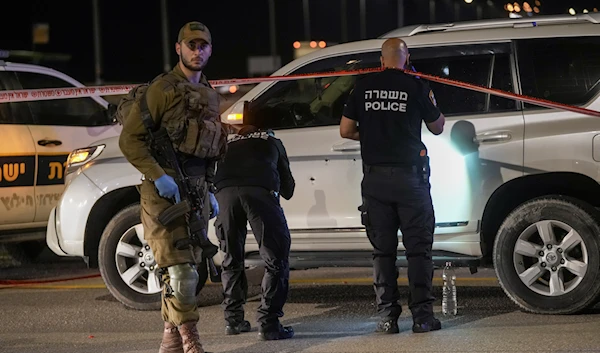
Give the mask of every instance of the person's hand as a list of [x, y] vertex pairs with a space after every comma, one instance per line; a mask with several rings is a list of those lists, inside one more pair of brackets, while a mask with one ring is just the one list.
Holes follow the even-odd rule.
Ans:
[[211, 208], [210, 217], [209, 219], [212, 219], [216, 217], [219, 213], [219, 205], [217, 200], [213, 193], [209, 192], [209, 196]]
[[160, 196], [166, 198], [175, 198], [175, 202], [178, 203], [180, 202], [180, 194], [177, 185], [175, 181], [171, 176], [165, 174], [158, 178], [154, 183], [157, 189]]

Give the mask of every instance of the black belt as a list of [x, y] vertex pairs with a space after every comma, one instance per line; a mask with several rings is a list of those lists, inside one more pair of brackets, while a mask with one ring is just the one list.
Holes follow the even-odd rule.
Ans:
[[363, 165], [363, 171], [366, 173], [374, 173], [393, 174], [399, 172], [405, 173], [408, 172], [412, 172], [416, 173], [421, 169], [416, 165], [391, 166], [373, 165]]

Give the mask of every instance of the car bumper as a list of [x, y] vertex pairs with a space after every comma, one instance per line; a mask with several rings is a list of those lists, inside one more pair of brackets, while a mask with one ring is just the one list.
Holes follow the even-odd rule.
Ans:
[[46, 242], [49, 248], [56, 254], [60, 256], [68, 256], [61, 248], [59, 243], [56, 225], [56, 207], [51, 210], [48, 222], [46, 233]]
[[47, 244], [53, 252], [60, 256], [84, 256], [84, 243], [86, 227], [90, 212], [95, 203], [104, 193], [83, 173], [79, 173], [76, 177], [72, 178], [65, 189], [57, 205], [52, 211], [49, 218], [46, 239]]

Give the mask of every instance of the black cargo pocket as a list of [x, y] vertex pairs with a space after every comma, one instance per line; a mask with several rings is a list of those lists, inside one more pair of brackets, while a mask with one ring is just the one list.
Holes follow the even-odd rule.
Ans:
[[221, 251], [226, 252], [227, 252], [226, 238], [224, 229], [221, 223], [217, 221], [216, 220], [215, 225], [216, 235], [218, 239], [219, 243], [219, 247]]
[[368, 209], [368, 205], [367, 201], [363, 197], [363, 203], [358, 208], [358, 209], [361, 213], [361, 224], [368, 228], [369, 226], [370, 228], [370, 219]]

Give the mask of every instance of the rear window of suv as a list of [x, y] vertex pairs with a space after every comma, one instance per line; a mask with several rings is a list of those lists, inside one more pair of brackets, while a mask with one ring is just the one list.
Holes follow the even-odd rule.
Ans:
[[[584, 37], [552, 38], [517, 40], [517, 50], [522, 91], [524, 95], [535, 97], [572, 105], [582, 105], [587, 103], [599, 93], [600, 89], [600, 36]], [[526, 104], [526, 108], [541, 108], [537, 106]]]

